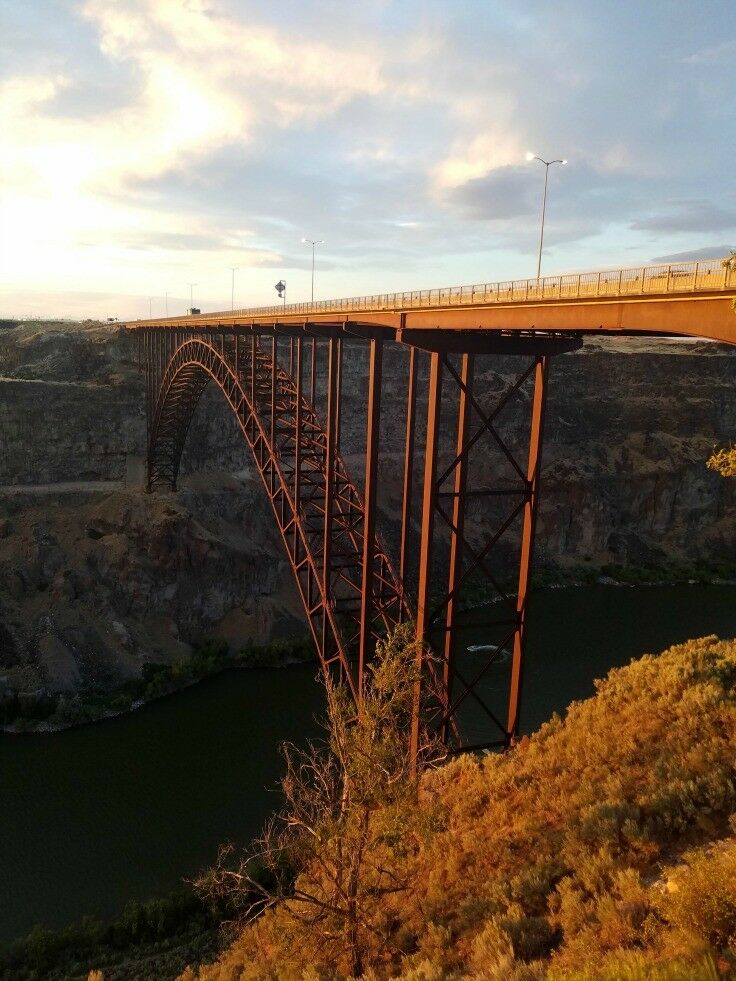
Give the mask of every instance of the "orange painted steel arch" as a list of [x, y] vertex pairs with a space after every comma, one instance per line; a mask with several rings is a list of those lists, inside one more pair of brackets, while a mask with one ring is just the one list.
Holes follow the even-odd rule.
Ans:
[[[178, 381], [183, 381], [185, 391], [188, 385], [195, 389], [195, 395], [186, 407], [189, 415], [183, 422], [187, 429], [199, 397], [209, 381], [213, 381], [222, 392], [235, 417], [252, 454], [264, 487], [271, 503], [287, 553], [291, 559], [288, 536], [296, 523], [297, 533], [301, 533], [305, 552], [313, 573], [313, 586], [319, 593], [320, 605], [328, 622], [344, 673], [355, 694], [350, 666], [330, 604], [321, 584], [321, 577], [297, 520], [288, 482], [285, 478], [264, 427], [236, 373], [214, 346], [199, 338], [185, 340], [176, 350], [170, 359], [161, 382], [149, 440], [149, 458], [155, 453], [160, 436], [161, 422], [172, 399], [184, 393], [176, 391]], [[318, 651], [322, 649], [321, 639], [316, 634], [307, 598], [302, 591], [300, 578], [297, 574], [296, 579]], [[279, 501], [285, 501], [291, 513], [284, 522], [277, 506]], [[272, 493], [267, 471], [273, 471], [278, 482], [277, 494]], [[195, 376], [204, 372], [206, 379], [203, 384]], [[266, 457], [261, 451], [267, 447]]]
[[[305, 462], [310, 466], [291, 484], [297, 473], [285, 473], [275, 432], [286, 433], [288, 445], [293, 421], [295, 443], [301, 447], [305, 416], [313, 431], [327, 440], [312, 403], [298, 395], [292, 417], [281, 409], [280, 428], [272, 426], [277, 404], [273, 386], [278, 376], [287, 406], [297, 391], [291, 375], [276, 366], [254, 341], [241, 350], [233, 337], [222, 339], [220, 350], [202, 336], [184, 339], [169, 355], [160, 383], [151, 422], [148, 452], [149, 488], [163, 482], [174, 488], [187, 431], [201, 394], [211, 379], [222, 391], [249, 446], [274, 513], [324, 669], [337, 661], [355, 696], [357, 690], [348, 659], [352, 639], [341, 630], [336, 617], [345, 613], [353, 592], [362, 595], [375, 588], [378, 626], [360, 621], [363, 636], [368, 629], [374, 638], [412, 614], [383, 544], [365, 519], [365, 504], [351, 480], [339, 454], [333, 453], [332, 477], [320, 466], [319, 447]], [[314, 494], [323, 495], [328, 483], [334, 484], [334, 512], [329, 524], [332, 538], [330, 552], [334, 550], [341, 562], [334, 569], [307, 527], [308, 509], [314, 509]], [[372, 535], [376, 568], [366, 587], [365, 564], [354, 560], [364, 554], [367, 534]], [[259, 410], [258, 391], [267, 403]], [[364, 652], [362, 648], [358, 676], [362, 673]], [[271, 417], [264, 422], [263, 416], [270, 406]], [[305, 497], [299, 496], [299, 486], [305, 487]]]

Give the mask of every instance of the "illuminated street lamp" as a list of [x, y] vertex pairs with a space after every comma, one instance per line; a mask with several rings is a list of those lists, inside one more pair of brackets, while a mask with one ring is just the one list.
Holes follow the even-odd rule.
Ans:
[[314, 301], [314, 287], [315, 265], [315, 250], [317, 245], [324, 244], [324, 240], [313, 240], [303, 237], [301, 241], [304, 244], [311, 244], [312, 248], [312, 269], [311, 292], [311, 296], [312, 304]]
[[540, 279], [544, 231], [544, 227], [546, 206], [549, 167], [554, 164], [567, 165], [567, 159], [558, 159], [547, 161], [530, 151], [526, 153], [526, 161], [537, 160], [545, 166], [545, 175], [543, 201], [541, 219], [541, 227], [538, 257], [537, 278]]

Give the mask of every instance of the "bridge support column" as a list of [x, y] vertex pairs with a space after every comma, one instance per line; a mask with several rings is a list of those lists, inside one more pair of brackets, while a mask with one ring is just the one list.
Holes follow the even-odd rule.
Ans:
[[[476, 388], [474, 353], [468, 350], [458, 355], [445, 351], [431, 351], [430, 362], [419, 556], [416, 632], [421, 643], [422, 681], [417, 693], [412, 751], [418, 753], [420, 704], [432, 720], [430, 726], [451, 750], [510, 746], [518, 735], [533, 547], [539, 496], [542, 437], [550, 354], [533, 354], [489, 409]], [[440, 442], [441, 414], [454, 415], [456, 432], [453, 454]], [[523, 447], [519, 445], [518, 425], [499, 427], [499, 416], [514, 422], [529, 411]], [[480, 598], [472, 612], [462, 604], [469, 587]], [[511, 561], [516, 565], [516, 590], [509, 579]], [[526, 455], [525, 466], [518, 462], [520, 448]], [[472, 507], [472, 536], [466, 521]], [[448, 583], [444, 594], [437, 588], [440, 581]], [[475, 648], [465, 649], [472, 636]]]
[[430, 357], [429, 384], [427, 399], [427, 421], [426, 425], [419, 556], [416, 633], [419, 642], [420, 676], [415, 694], [411, 739], [411, 755], [416, 760], [421, 748], [419, 742], [421, 714], [423, 710], [423, 683], [431, 673], [427, 660], [431, 655], [428, 639], [432, 619], [430, 609], [432, 582], [432, 567], [435, 511], [436, 505], [436, 476], [442, 392], [442, 361], [439, 352], [431, 352]]
[[417, 348], [411, 347], [409, 351], [407, 394], [407, 408], [402, 499], [401, 530], [399, 553], [399, 581], [406, 595], [409, 567], [409, 547], [411, 524], [415, 434], [415, 426], [417, 387]]
[[524, 662], [524, 652], [527, 618], [527, 603], [530, 581], [539, 497], [539, 487], [543, 433], [549, 370], [549, 356], [543, 355], [536, 360], [534, 375], [534, 392], [532, 404], [527, 472], [527, 490], [524, 507], [521, 550], [517, 596], [517, 623], [514, 638], [513, 653], [506, 733], [506, 741], [508, 746], [518, 737]]
[[303, 397], [303, 339], [299, 336], [296, 340], [295, 362], [296, 390], [294, 417], [295, 423], [294, 474], [293, 488], [295, 507], [295, 522], [293, 531], [294, 549], [294, 560], [297, 564], [300, 560], [299, 549], [299, 529], [298, 524], [301, 519], [302, 471], [302, 443], [301, 434], [303, 426], [303, 413], [302, 409]]
[[444, 719], [440, 734], [443, 742], [447, 744], [450, 732], [448, 712], [451, 705], [454, 680], [454, 661], [456, 637], [456, 622], [459, 603], [457, 589], [462, 570], [462, 549], [465, 521], [465, 507], [468, 472], [468, 435], [471, 403], [467, 393], [472, 389], [474, 358], [472, 354], [464, 353], [461, 362], [461, 386], [459, 395], [456, 452], [457, 463], [452, 494], [452, 510], [450, 542], [448, 589], [448, 599], [446, 608], [442, 686]]
[[[338, 407], [338, 388], [337, 384], [339, 353], [336, 340], [332, 337], [328, 342], [327, 387], [327, 407], [325, 455], [323, 548], [322, 557], [323, 590], [327, 597], [333, 597], [332, 580], [332, 559], [335, 485], [335, 465]], [[328, 641], [329, 643], [327, 611], [325, 609], [323, 617], [323, 656], [329, 664]]]
[[359, 648], [358, 690], [362, 693], [365, 667], [372, 656], [375, 645], [374, 628], [376, 589], [375, 575], [376, 555], [375, 521], [378, 474], [378, 460], [382, 378], [383, 341], [374, 339], [370, 341], [369, 362], [365, 468], [361, 606], [360, 619]]

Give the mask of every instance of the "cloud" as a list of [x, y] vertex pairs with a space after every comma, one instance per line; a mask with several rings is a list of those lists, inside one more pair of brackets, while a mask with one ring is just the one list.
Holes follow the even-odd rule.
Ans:
[[461, 187], [471, 181], [482, 180], [500, 169], [505, 168], [522, 159], [523, 151], [519, 137], [510, 132], [502, 136], [483, 134], [474, 137], [470, 142], [456, 148], [453, 154], [442, 161], [434, 170], [434, 178], [440, 189]]
[[230, 17], [212, 12], [206, 5], [195, 0], [134, 0], [121, 9], [117, 0], [87, 0], [83, 14], [98, 27], [102, 49], [110, 58], [135, 64], [143, 83], [143, 112], [152, 113], [168, 129], [171, 111], [185, 107], [188, 123], [185, 140], [167, 141], [171, 152], [199, 147], [210, 150], [221, 140], [237, 138], [248, 142], [255, 126], [284, 127], [296, 122], [313, 122], [332, 113], [359, 94], [379, 95], [386, 87], [381, 75], [382, 54], [364, 41], [337, 50], [326, 43], [307, 42], [280, 27], [260, 24], [252, 17]]
[[154, 250], [154, 249], [202, 251], [207, 250], [218, 250], [228, 247], [225, 239], [217, 235], [173, 232], [159, 232], [152, 230], [145, 232], [129, 234], [119, 243], [133, 249]]
[[[612, 172], [581, 163], [551, 167], [549, 173], [545, 229], [545, 240], [556, 245], [579, 243], [601, 234], [612, 224], [634, 219], [650, 201], [652, 196], [652, 181], [636, 178], [624, 171]], [[527, 254], [537, 239], [543, 192], [544, 170], [538, 162], [498, 168], [481, 178], [472, 180], [448, 192], [446, 199], [448, 207], [459, 209], [466, 221], [482, 224], [501, 246]]]
[[506, 166], [493, 169], [490, 173], [467, 181], [454, 188], [449, 198], [471, 217], [488, 220], [506, 219], [530, 215], [540, 208], [538, 181], [531, 179], [534, 172], [529, 167], [515, 166]]
[[546, 242], [556, 261], [576, 268], [615, 264], [632, 248], [643, 257], [717, 239], [732, 226], [736, 205], [729, 189], [736, 130], [723, 94], [723, 68], [732, 56], [736, 10], [712, 17], [664, 18], [632, 0], [595, 8], [576, 0], [489, 3], [403, 0], [348, 5], [335, 0], [283, 0], [278, 6], [243, 0], [6, 0], [11, 23], [0, 39], [0, 53], [9, 67], [0, 86], [2, 262], [5, 279], [21, 290], [40, 280], [50, 290], [102, 283], [112, 294], [180, 291], [188, 280], [212, 283], [210, 295], [229, 294], [229, 265], [240, 265], [242, 293], [270, 300], [271, 280], [261, 270], [290, 271], [290, 290], [308, 289], [310, 258], [298, 242], [303, 235], [326, 240], [320, 251], [324, 289], [357, 293], [465, 278], [507, 278], [528, 267], [527, 256], [536, 248], [543, 175], [539, 165], [523, 165], [524, 150], [570, 158], [570, 167], [551, 170]]
[[730, 39], [702, 49], [687, 56], [682, 59], [683, 63], [691, 65], [712, 65], [732, 63], [736, 60], [736, 39]]
[[736, 228], [736, 210], [704, 200], [686, 201], [676, 203], [673, 210], [652, 215], [633, 221], [630, 227], [635, 230], [662, 233], [697, 232], [712, 232]]
[[655, 257], [650, 260], [654, 264], [664, 264], [693, 261], [724, 258], [730, 254], [734, 247], [725, 245], [720, 245]]
[[[73, 112], [74, 99], [61, 100], [62, 88], [71, 93], [79, 85], [70, 75], [53, 78], [11, 79], [4, 94], [6, 102], [16, 100], [2, 112], [20, 126], [15, 151], [27, 187], [46, 187], [53, 178], [93, 191], [112, 191], [132, 177], [149, 178], [211, 154], [220, 146], [236, 142], [248, 147], [263, 130], [310, 125], [333, 114], [360, 94], [375, 97], [385, 94], [381, 54], [364, 41], [337, 50], [324, 43], [307, 44], [277, 28], [214, 15], [196, 0], [134, 0], [123, 7], [112, 0], [88, 0], [82, 8], [83, 18], [98, 31], [101, 51], [108, 61], [128, 68], [129, 100], [118, 105], [109, 89], [105, 115], [89, 119], [89, 102], [100, 103], [94, 98], [80, 99], [78, 112]], [[57, 96], [57, 106], [41, 107]]]

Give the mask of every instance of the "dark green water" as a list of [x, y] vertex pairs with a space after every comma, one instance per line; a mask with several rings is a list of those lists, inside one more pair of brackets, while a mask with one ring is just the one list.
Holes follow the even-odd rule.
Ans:
[[0, 941], [26, 932], [37, 922], [60, 927], [84, 915], [113, 916], [129, 898], [145, 899], [168, 891], [214, 859], [218, 842], [248, 840], [258, 834], [268, 814], [280, 805], [275, 790], [281, 770], [280, 741], [299, 741], [319, 731], [313, 717], [322, 711], [315, 665], [276, 669], [232, 670], [120, 718], [50, 735], [0, 736]]
[[[314, 666], [275, 670], [231, 671], [123, 718], [48, 736], [0, 736], [0, 941], [26, 932], [37, 922], [60, 927], [86, 914], [114, 915], [130, 897], [142, 899], [168, 891], [215, 858], [218, 842], [246, 841], [258, 833], [266, 817], [279, 803], [274, 789], [282, 768], [277, 746], [284, 740], [302, 741], [318, 732], [313, 718], [323, 710]], [[677, 641], [707, 633], [736, 636], [736, 588], [713, 586], [626, 588], [597, 587], [551, 591], [533, 596], [525, 693], [523, 727], [528, 731], [573, 700], [592, 694], [592, 679], [644, 652], [656, 652]], [[502, 690], [506, 667], [500, 664], [484, 681], [491, 695]], [[489, 640], [469, 630], [466, 643]]]

